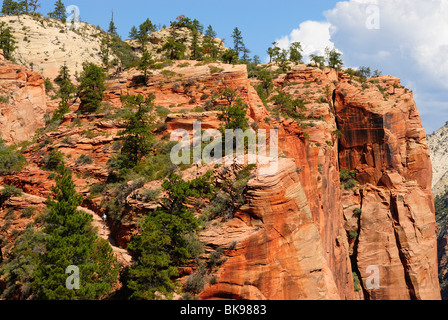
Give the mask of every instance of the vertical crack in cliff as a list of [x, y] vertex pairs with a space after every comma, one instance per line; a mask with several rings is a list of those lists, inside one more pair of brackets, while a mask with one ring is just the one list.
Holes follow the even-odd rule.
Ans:
[[409, 272], [409, 268], [408, 261], [405, 255], [404, 250], [401, 244], [398, 232], [400, 227], [401, 228], [399, 219], [398, 208], [398, 202], [396, 197], [391, 192], [390, 199], [390, 210], [393, 220], [393, 225], [395, 240], [399, 255], [399, 258], [403, 267], [405, 281], [411, 300], [418, 300], [414, 285], [412, 281], [411, 276]]
[[[350, 262], [352, 274], [356, 275], [359, 280], [359, 288], [362, 292], [365, 300], [370, 300], [370, 296], [363, 283], [361, 273], [358, 267], [357, 259], [358, 257], [358, 253], [359, 235], [361, 231], [361, 217], [363, 205], [363, 200], [364, 196], [361, 188], [360, 193], [360, 206], [361, 214], [357, 218], [357, 230], [358, 236], [355, 240], [353, 247], [353, 251], [350, 255], [350, 252], [347, 252]], [[338, 103], [336, 102], [337, 92], [335, 88], [332, 95], [332, 103], [329, 103], [331, 112], [334, 114], [334, 118], [336, 129], [342, 132], [343, 126], [340, 124], [337, 112], [338, 109], [336, 105]], [[338, 164], [338, 170], [342, 169], [341, 168], [341, 159], [339, 158], [341, 147], [342, 149], [340, 136], [337, 140]], [[349, 235], [346, 231], [347, 242], [349, 239]]]
[[357, 263], [358, 253], [359, 237], [361, 230], [361, 219], [364, 197], [363, 191], [361, 188], [360, 193], [360, 208], [361, 212], [357, 220], [357, 230], [358, 236], [355, 240], [353, 247], [353, 252], [351, 256], [350, 257], [351, 262], [352, 270], [357, 276], [360, 281], [360, 289], [362, 290], [364, 297], [365, 300], [371, 300], [370, 293], [366, 290], [364, 282], [363, 283], [361, 273], [360, 271]]

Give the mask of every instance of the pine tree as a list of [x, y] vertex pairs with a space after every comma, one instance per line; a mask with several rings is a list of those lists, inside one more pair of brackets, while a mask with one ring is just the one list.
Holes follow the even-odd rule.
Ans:
[[143, 156], [147, 155], [151, 148], [154, 138], [151, 132], [152, 128], [153, 118], [151, 113], [153, 107], [151, 98], [145, 98], [140, 94], [136, 96], [126, 96], [122, 97], [123, 103], [129, 108], [136, 108], [136, 111], [125, 117], [126, 122], [125, 129], [119, 134], [121, 138], [122, 144], [121, 154], [126, 161], [125, 167], [131, 168], [137, 165]]
[[79, 87], [81, 104], [80, 107], [80, 111], [88, 113], [95, 112], [99, 105], [104, 98], [104, 92], [106, 88], [105, 84], [105, 80], [106, 76], [104, 70], [92, 63], [87, 63], [82, 67], [84, 67], [83, 72], [81, 75], [81, 82]]
[[115, 25], [113, 17], [113, 12], [112, 14], [112, 18], [109, 24], [108, 33], [114, 36], [118, 36], [117, 31], [117, 27]]
[[72, 97], [72, 96], [76, 91], [76, 87], [71, 81], [68, 67], [64, 64], [60, 69], [58, 76], [54, 80], [57, 85], [59, 86], [59, 90], [57, 92], [57, 96], [60, 100], [58, 108], [53, 116], [52, 122], [53, 121], [61, 120], [64, 115], [69, 111], [69, 101]]
[[242, 59], [244, 62], [248, 62], [250, 61], [249, 57], [249, 53], [251, 53], [251, 51], [244, 45], [242, 49], [242, 54], [243, 52]]
[[147, 82], [149, 69], [153, 66], [155, 62], [150, 53], [145, 49], [144, 50], [142, 56], [138, 64], [138, 69], [143, 71], [144, 72], [145, 82], [146, 80]]
[[191, 54], [191, 60], [200, 60], [202, 57], [202, 50], [200, 41], [199, 36], [199, 32], [195, 29], [193, 29], [192, 32]]
[[65, 22], [67, 17], [66, 12], [66, 8], [62, 0], [57, 0], [55, 4], [54, 11], [53, 11], [48, 14], [49, 16], [49, 17], [61, 20], [63, 22]]
[[102, 61], [106, 69], [109, 69], [109, 59], [110, 49], [113, 41], [111, 37], [110, 36], [106, 36], [101, 39], [100, 50], [100, 55], [102, 59]]
[[213, 29], [211, 25], [209, 25], [204, 35], [203, 46], [203, 51], [211, 57], [211, 58], [216, 59], [218, 55], [218, 47], [215, 40], [217, 36], [216, 32]]
[[162, 50], [167, 52], [167, 57], [172, 60], [178, 60], [182, 59], [186, 50], [186, 46], [182, 43], [186, 40], [184, 39], [177, 39], [177, 36], [173, 28], [174, 32], [168, 37], [167, 42], [163, 45]]
[[149, 38], [148, 39], [148, 34], [155, 31], [155, 27], [153, 23], [148, 19], [146, 19], [139, 27], [137, 35], [137, 37], [140, 42], [142, 46], [142, 48], [145, 47], [146, 44]]
[[303, 50], [300, 42], [293, 42], [290, 47], [289, 52], [289, 60], [297, 64], [297, 63], [301, 63], [302, 61], [303, 56], [302, 53]]
[[137, 28], [134, 25], [131, 29], [130, 33], [129, 34], [129, 38], [132, 39], [138, 39], [138, 35], [139, 36]]
[[221, 56], [221, 58], [224, 63], [231, 64], [234, 62], [238, 61], [238, 56], [234, 50], [232, 49], [227, 49]]
[[270, 58], [270, 63], [274, 61], [277, 61], [279, 54], [280, 56], [281, 50], [278, 46], [277, 42], [273, 42], [272, 45], [272, 47], [268, 48], [267, 52]]
[[29, 14], [30, 12], [30, 6], [31, 8], [30, 0], [23, 0], [19, 2], [19, 6], [21, 11], [25, 14]]
[[[52, 189], [54, 196], [54, 200], [48, 199], [47, 204], [48, 211], [45, 217], [44, 232], [47, 236], [45, 240], [46, 252], [40, 256], [41, 262], [35, 273], [36, 280], [34, 285], [36, 292], [36, 298], [40, 300], [61, 300], [98, 299], [111, 291], [113, 283], [118, 279], [118, 265], [110, 247], [103, 239], [99, 239], [91, 225], [92, 216], [86, 212], [78, 210], [78, 206], [82, 203], [82, 196], [77, 193], [71, 174], [63, 164], [58, 167], [58, 175], [56, 179], [56, 184]], [[80, 290], [71, 290], [65, 287], [67, 277], [66, 270], [68, 266], [77, 266], [80, 271]]]
[[310, 56], [310, 60], [319, 67], [323, 67], [325, 64], [325, 57], [319, 55], [311, 54]]
[[331, 49], [327, 47], [326, 49], [325, 47], [325, 56], [327, 63], [327, 65], [331, 68], [338, 69], [342, 68], [343, 64], [341, 57], [342, 54], [340, 53], [335, 49]]
[[243, 50], [245, 46], [243, 40], [242, 34], [240, 30], [236, 27], [233, 31], [233, 32], [231, 36], [233, 39], [234, 43], [234, 47], [233, 49], [234, 51], [237, 55], [239, 58], [240, 53], [244, 51]]
[[4, 54], [5, 59], [10, 60], [12, 59], [12, 53], [15, 49], [15, 46], [16, 42], [14, 37], [11, 32], [11, 30], [8, 25], [4, 22], [0, 22], [0, 49], [2, 49]]
[[168, 196], [161, 201], [161, 207], [143, 219], [140, 235], [136, 236], [129, 246], [136, 254], [136, 263], [129, 270], [127, 277], [127, 288], [131, 291], [130, 299], [157, 299], [157, 292], [169, 298], [175, 287], [172, 278], [178, 275], [177, 268], [199, 253], [193, 250], [188, 236], [197, 231], [199, 224], [193, 213], [187, 209], [188, 198], [211, 193], [211, 172], [202, 177], [185, 183], [178, 175], [172, 174], [163, 182], [162, 187]]
[[23, 12], [23, 4], [20, 3], [16, 1], [10, 0], [3, 0], [3, 4], [2, 8], [1, 13], [5, 15], [17, 15]]

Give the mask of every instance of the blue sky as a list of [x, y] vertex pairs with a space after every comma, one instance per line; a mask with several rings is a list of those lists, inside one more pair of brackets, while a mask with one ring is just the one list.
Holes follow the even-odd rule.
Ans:
[[[125, 1], [113, 0], [109, 1], [103, 0], [73, 0], [63, 1], [66, 6], [75, 4], [79, 7], [82, 20], [101, 27], [107, 29], [111, 16], [111, 11], [114, 10], [114, 21], [122, 38], [126, 39], [132, 26], [137, 26], [148, 18], [154, 23], [168, 24], [181, 14], [198, 20], [206, 27], [211, 24], [220, 38], [227, 38], [226, 46], [232, 45], [231, 34], [234, 28], [238, 27], [242, 32], [246, 46], [251, 50], [251, 55], [266, 56], [266, 51], [273, 41], [280, 36], [288, 33], [302, 22], [308, 19], [319, 20], [324, 20], [323, 11], [333, 7], [337, 1], [329, 0], [310, 1], [306, 0], [279, 0], [274, 2], [266, 0], [198, 0], [184, 1], [180, 0], [160, 1], [129, 0]], [[53, 9], [55, 0], [41, 0], [42, 6], [40, 11], [46, 14]]]

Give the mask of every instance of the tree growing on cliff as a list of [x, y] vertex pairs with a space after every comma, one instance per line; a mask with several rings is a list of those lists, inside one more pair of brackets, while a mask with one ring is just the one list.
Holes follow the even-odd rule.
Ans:
[[145, 48], [143, 52], [142, 56], [138, 63], [137, 68], [142, 71], [144, 72], [145, 81], [147, 81], [150, 68], [154, 65], [155, 61], [152, 56], [146, 48]]
[[225, 124], [222, 130], [227, 129], [240, 129], [244, 131], [249, 128], [247, 116], [247, 106], [234, 90], [227, 88], [221, 90], [220, 94], [221, 98], [226, 100], [228, 104], [227, 106], [221, 106], [221, 114], [218, 115], [219, 120], [224, 121]]
[[117, 28], [114, 22], [113, 15], [113, 11], [112, 13], [112, 17], [110, 21], [108, 30], [107, 32], [112, 35], [114, 36], [118, 36], [117, 29]]
[[32, 14], [36, 14], [37, 10], [37, 9], [41, 7], [40, 0], [30, 0], [30, 6]]
[[221, 59], [224, 63], [231, 64], [238, 61], [239, 58], [235, 51], [232, 49], [228, 49], [221, 55]]
[[23, 12], [23, 8], [22, 4], [16, 1], [10, 0], [3, 0], [3, 3], [1, 13], [5, 15], [15, 15], [20, 14]]
[[192, 36], [192, 40], [190, 49], [191, 51], [191, 55], [190, 59], [193, 60], [201, 60], [203, 55], [202, 47], [201, 46], [202, 44], [199, 37], [199, 32], [195, 29], [194, 28], [191, 32]]
[[271, 47], [268, 48], [267, 52], [270, 58], [270, 63], [277, 60], [278, 57], [281, 51], [281, 50], [278, 46], [277, 42], [273, 42]]
[[15, 46], [16, 42], [14, 37], [11, 32], [11, 30], [8, 25], [4, 22], [0, 22], [0, 49], [2, 49], [4, 54], [5, 59], [10, 60], [12, 59], [12, 54], [15, 49]]
[[130, 36], [131, 39], [135, 39], [139, 41], [141, 45], [142, 49], [144, 48], [149, 39], [148, 34], [155, 31], [156, 29], [155, 25], [148, 19], [146, 19], [141, 25], [140, 23], [138, 30], [134, 25], [131, 29]]
[[57, 0], [54, 5], [54, 9], [53, 11], [48, 13], [48, 16], [52, 18], [58, 19], [65, 23], [67, 16], [66, 12], [66, 8], [62, 0]]
[[104, 70], [92, 63], [85, 63], [83, 67], [83, 71], [81, 75], [81, 79], [79, 89], [78, 87], [81, 102], [80, 109], [81, 112], [90, 113], [95, 112], [101, 102], [104, 98], [104, 92], [106, 88], [105, 84], [105, 80], [106, 76]]
[[162, 188], [168, 195], [160, 202], [161, 207], [143, 219], [141, 226], [141, 234], [135, 237], [128, 247], [136, 253], [136, 262], [128, 271], [126, 278], [126, 287], [130, 292], [130, 299], [157, 299], [162, 294], [164, 298], [169, 298], [175, 287], [172, 278], [178, 275], [177, 267], [183, 264], [200, 253], [194, 235], [198, 228], [199, 224], [193, 213], [186, 206], [189, 198], [204, 196], [211, 197], [212, 190], [211, 171], [204, 176], [188, 182], [182, 180], [180, 176], [172, 174], [163, 182]]
[[59, 87], [57, 93], [57, 97], [61, 99], [58, 105], [58, 108], [54, 114], [52, 121], [62, 120], [62, 118], [65, 114], [69, 112], [69, 102], [71, 98], [72, 100], [73, 95], [76, 91], [76, 86], [72, 83], [70, 79], [70, 75], [68, 67], [64, 64], [60, 69], [58, 76], [54, 80]]
[[325, 63], [325, 57], [323, 56], [312, 54], [310, 56], [311, 63], [312, 61], [315, 65], [319, 67], [319, 68], [324, 67]]
[[174, 31], [174, 34], [170, 35], [168, 38], [167, 42], [163, 45], [162, 50], [166, 52], [167, 53], [167, 57], [172, 60], [177, 60], [182, 59], [186, 50], [186, 46], [184, 45], [185, 39], [178, 39]]
[[14, 172], [20, 172], [22, 168], [26, 163], [25, 157], [12, 146], [6, 146], [3, 140], [0, 137], [0, 176], [10, 174]]
[[148, 154], [154, 141], [154, 137], [151, 132], [153, 128], [154, 119], [152, 113], [153, 107], [152, 98], [145, 98], [141, 95], [135, 96], [123, 96], [122, 100], [127, 108], [136, 109], [134, 112], [125, 117], [126, 124], [124, 130], [119, 134], [122, 142], [121, 157], [124, 162], [124, 168], [134, 168], [143, 157]]
[[297, 63], [301, 63], [303, 58], [302, 52], [303, 52], [302, 46], [300, 42], [294, 42], [290, 45], [289, 52], [289, 60], [297, 64]]
[[243, 52], [244, 47], [245, 49], [245, 43], [244, 45], [242, 34], [240, 30], [236, 27], [235, 28], [231, 36], [233, 40], [234, 44], [233, 50], [239, 58], [241, 52]]
[[212, 59], [216, 59], [218, 55], [219, 50], [215, 40], [217, 36], [216, 32], [214, 31], [212, 26], [210, 25], [209, 25], [204, 35], [203, 45], [203, 49], [204, 53], [209, 55]]
[[130, 31], [129, 34], [129, 38], [134, 40], [137, 39], [138, 39], [138, 31], [136, 27], [134, 26], [133, 26]]
[[273, 89], [273, 79], [270, 71], [265, 68], [261, 67], [260, 67], [258, 71], [257, 77], [260, 82], [260, 83], [254, 86], [259, 96], [265, 104], [267, 99], [271, 93]]
[[328, 46], [325, 50], [325, 56], [327, 63], [328, 67], [336, 69], [338, 69], [342, 68], [343, 64], [343, 62], [341, 58], [342, 54], [335, 49], [330, 49]]
[[[82, 203], [82, 196], [77, 193], [71, 174], [62, 163], [58, 169], [58, 175], [56, 179], [56, 184], [52, 189], [54, 196], [54, 200], [47, 198], [47, 212], [44, 219], [45, 247], [45, 252], [39, 256], [40, 262], [35, 272], [35, 279], [34, 287], [36, 291], [36, 298], [40, 300], [61, 300], [98, 299], [111, 291], [113, 283], [117, 280], [119, 271], [117, 261], [112, 252], [110, 245], [103, 239], [99, 239], [91, 225], [92, 216], [86, 212], [78, 210], [78, 206]], [[78, 290], [71, 290], [66, 287], [67, 276], [66, 271], [68, 266], [76, 266], [80, 272], [80, 285]]]

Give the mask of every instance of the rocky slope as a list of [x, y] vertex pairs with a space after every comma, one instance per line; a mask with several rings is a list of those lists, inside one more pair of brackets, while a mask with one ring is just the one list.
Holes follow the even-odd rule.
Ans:
[[[217, 219], [201, 232], [200, 237], [208, 253], [218, 248], [224, 250], [225, 259], [215, 273], [216, 281], [206, 286], [200, 297], [208, 299], [440, 299], [440, 290], [437, 275], [436, 227], [431, 182], [432, 169], [425, 135], [411, 92], [401, 86], [399, 79], [387, 76], [376, 77], [362, 83], [342, 72], [299, 65], [274, 80], [276, 90], [305, 101], [302, 119], [288, 119], [271, 114], [275, 106], [271, 101], [264, 105], [255, 90], [244, 65], [207, 64], [194, 61], [178, 61], [153, 72], [145, 82], [139, 71], [129, 70], [109, 80], [102, 112], [88, 116], [66, 115], [63, 122], [56, 130], [43, 133], [24, 152], [29, 163], [22, 172], [1, 178], [0, 184], [12, 184], [23, 189], [25, 193], [36, 197], [45, 198], [54, 182], [42, 167], [50, 151], [56, 148], [63, 153], [65, 162], [73, 171], [78, 190], [87, 197], [83, 206], [98, 217], [103, 214], [102, 197], [91, 193], [89, 186], [105, 183], [108, 177], [107, 162], [115, 152], [114, 144], [123, 123], [112, 115], [121, 108], [120, 96], [140, 94], [154, 97], [155, 106], [167, 110], [158, 134], [161, 138], [177, 128], [191, 129], [193, 121], [200, 119], [208, 129], [220, 126], [215, 107], [226, 102], [210, 98], [224, 88], [235, 90], [248, 106], [248, 118], [260, 128], [278, 129], [280, 153], [279, 170], [267, 175], [259, 175], [260, 164], [246, 187], [245, 204], [228, 220]], [[137, 189], [125, 199], [127, 214], [120, 222], [108, 221], [111, 242], [125, 248], [138, 229], [138, 217], [154, 210], [154, 204], [139, 200]], [[190, 179], [213, 168], [217, 178], [222, 169], [212, 166], [186, 169], [183, 173], [184, 179]], [[373, 288], [369, 286], [372, 265], [378, 272], [379, 286]], [[81, 155], [89, 155], [93, 162], [80, 165], [78, 161]], [[153, 181], [139, 189], [159, 188], [161, 181]], [[44, 99], [41, 104], [30, 104], [36, 113], [46, 106]], [[129, 262], [129, 256], [115, 248], [116, 252]], [[239, 168], [229, 167], [224, 170], [229, 173]], [[193, 272], [190, 266], [185, 274]], [[8, 213], [3, 209], [2, 217]]]
[[446, 160], [448, 147], [447, 145], [445, 136], [448, 135], [448, 123], [444, 126], [432, 134], [427, 136], [429, 148], [433, 165], [433, 170], [434, 174], [433, 179], [433, 192], [436, 197], [436, 218], [438, 226], [438, 249], [439, 271], [439, 277], [442, 293], [442, 299], [448, 299], [448, 243], [448, 218], [447, 214], [448, 202], [448, 194], [447, 190], [448, 180], [448, 168]]
[[[19, 16], [4, 16], [0, 17], [0, 22], [6, 22], [11, 29], [11, 32], [17, 43], [13, 56], [17, 62], [52, 80], [57, 77], [60, 67], [65, 63], [69, 69], [72, 75], [76, 74], [81, 74], [84, 62], [91, 62], [102, 66], [102, 61], [100, 53], [102, 47], [101, 40], [105, 37], [105, 32], [89, 24], [81, 22], [78, 29], [71, 29], [67, 28], [66, 24], [57, 19], [39, 16], [23, 15]], [[110, 54], [110, 61], [117, 57], [112, 54]]]
[[441, 195], [445, 190], [445, 188], [448, 183], [448, 164], [446, 160], [448, 149], [447, 141], [446, 137], [448, 136], [448, 125], [445, 125], [434, 133], [427, 136], [429, 151], [430, 149], [431, 158], [433, 166], [433, 182], [432, 184], [434, 195]]
[[[178, 39], [183, 39], [183, 44], [186, 48], [184, 55], [190, 57], [192, 53], [191, 47], [193, 42], [193, 36], [191, 30], [185, 27], [177, 28], [171, 26], [166, 28], [153, 32], [148, 35], [148, 41], [145, 46], [145, 49], [149, 51], [155, 59], [159, 59], [163, 57], [164, 53], [162, 50], [163, 46], [168, 40], [170, 37], [174, 36]], [[137, 55], [141, 55], [142, 49], [141, 43], [138, 40], [132, 39], [126, 41], [132, 48]], [[225, 46], [223, 40], [216, 38], [214, 41], [216, 46], [219, 51], [225, 51]], [[201, 44], [204, 40], [204, 35], [198, 32], [196, 42]]]
[[44, 81], [41, 75], [28, 69], [21, 65], [17, 65], [3, 59], [3, 52], [0, 52], [0, 136], [7, 144], [16, 143], [31, 140], [36, 130], [44, 126], [44, 115], [54, 110], [51, 104], [47, 104], [47, 99], [45, 91]]

